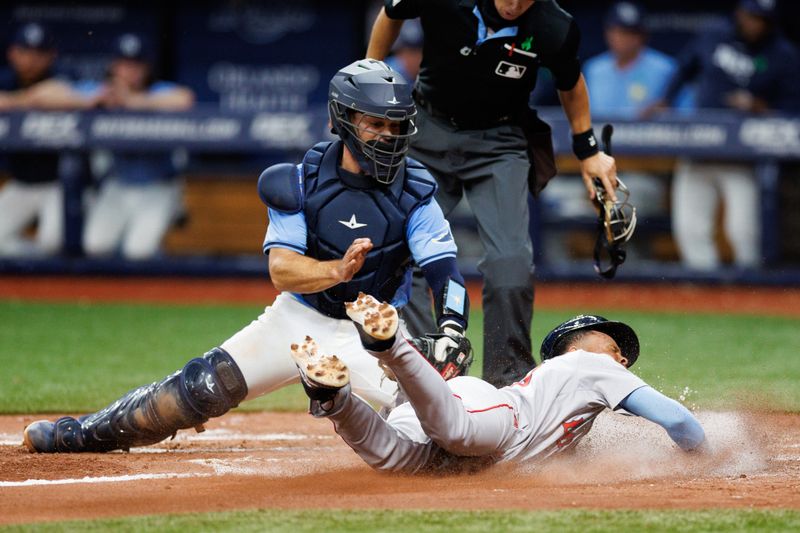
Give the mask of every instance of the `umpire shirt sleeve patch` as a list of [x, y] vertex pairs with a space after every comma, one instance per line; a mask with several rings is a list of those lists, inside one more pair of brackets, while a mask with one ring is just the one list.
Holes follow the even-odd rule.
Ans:
[[285, 248], [303, 254], [307, 251], [307, 230], [305, 216], [302, 212], [288, 214], [269, 208], [269, 223], [263, 247], [263, 250], [266, 255], [271, 248]]
[[412, 255], [419, 266], [424, 266], [433, 261], [447, 257], [456, 257], [457, 249], [449, 224], [445, 218], [441, 209], [436, 202], [432, 200], [416, 209], [410, 216], [407, 227], [407, 241]]

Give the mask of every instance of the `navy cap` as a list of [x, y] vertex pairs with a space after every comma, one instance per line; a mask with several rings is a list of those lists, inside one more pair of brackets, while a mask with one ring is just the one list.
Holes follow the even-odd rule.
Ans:
[[645, 10], [636, 3], [624, 1], [614, 4], [607, 13], [605, 20], [605, 27], [619, 27], [634, 31], [645, 32], [644, 21]]
[[132, 33], [126, 33], [121, 35], [116, 39], [114, 51], [116, 57], [149, 63], [153, 63], [155, 59], [154, 53], [150, 44], [145, 38], [138, 34]]
[[11, 43], [25, 48], [47, 51], [55, 49], [55, 42], [52, 34], [48, 28], [37, 22], [29, 22], [18, 28]]
[[741, 0], [739, 4], [740, 8], [754, 15], [762, 17], [771, 20], [776, 18], [778, 13], [777, 6], [777, 0]]

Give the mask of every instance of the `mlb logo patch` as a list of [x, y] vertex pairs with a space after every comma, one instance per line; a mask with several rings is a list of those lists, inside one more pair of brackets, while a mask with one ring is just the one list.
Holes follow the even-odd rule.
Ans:
[[528, 70], [526, 66], [510, 63], [506, 61], [502, 61], [497, 65], [495, 73], [500, 76], [515, 79], [521, 79], [524, 75], [525, 71]]

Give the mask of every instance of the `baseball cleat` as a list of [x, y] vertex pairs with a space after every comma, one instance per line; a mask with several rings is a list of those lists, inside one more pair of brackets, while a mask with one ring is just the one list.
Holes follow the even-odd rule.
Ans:
[[373, 339], [381, 341], [393, 338], [397, 332], [399, 324], [399, 319], [397, 311], [391, 304], [385, 302], [381, 303], [371, 295], [360, 292], [355, 302], [346, 302], [345, 306], [348, 317], [359, 326], [361, 331]]
[[28, 425], [23, 432], [23, 445], [32, 453], [44, 453], [77, 452], [83, 451], [83, 436], [80, 422], [73, 417], [62, 417], [54, 423], [47, 420], [36, 421]]
[[349, 383], [350, 377], [349, 370], [343, 361], [335, 355], [325, 355], [319, 352], [316, 342], [310, 337], [306, 335], [303, 344], [291, 344], [291, 355], [300, 372], [301, 379], [308, 395], [313, 399], [321, 400], [320, 394], [331, 399], [337, 391]]
[[55, 424], [47, 420], [40, 420], [30, 424], [24, 429], [23, 436], [23, 443], [30, 453], [55, 453]]

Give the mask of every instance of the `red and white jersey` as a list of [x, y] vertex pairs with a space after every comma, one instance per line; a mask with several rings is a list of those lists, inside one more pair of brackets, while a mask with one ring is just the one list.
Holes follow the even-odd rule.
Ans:
[[384, 421], [366, 402], [346, 400], [340, 412], [331, 416], [337, 433], [373, 468], [391, 471], [416, 472], [450, 468], [463, 462], [468, 468], [504, 461], [540, 460], [570, 447], [588, 432], [597, 415], [607, 408], [616, 408], [630, 393], [647, 384], [608, 355], [578, 351], [556, 357], [532, 371], [521, 382], [499, 389], [476, 377], [462, 376], [446, 381], [410, 343], [399, 336], [390, 350], [372, 353], [390, 367], [401, 384], [410, 401], [395, 408]]
[[577, 350], [548, 360], [530, 372], [522, 381], [500, 389], [509, 398], [517, 413], [518, 421], [518, 431], [513, 443], [505, 451], [501, 460], [523, 461], [538, 458], [543, 458], [572, 446], [589, 431], [596, 416], [606, 408], [613, 409], [633, 391], [646, 385], [644, 381], [607, 355]]

